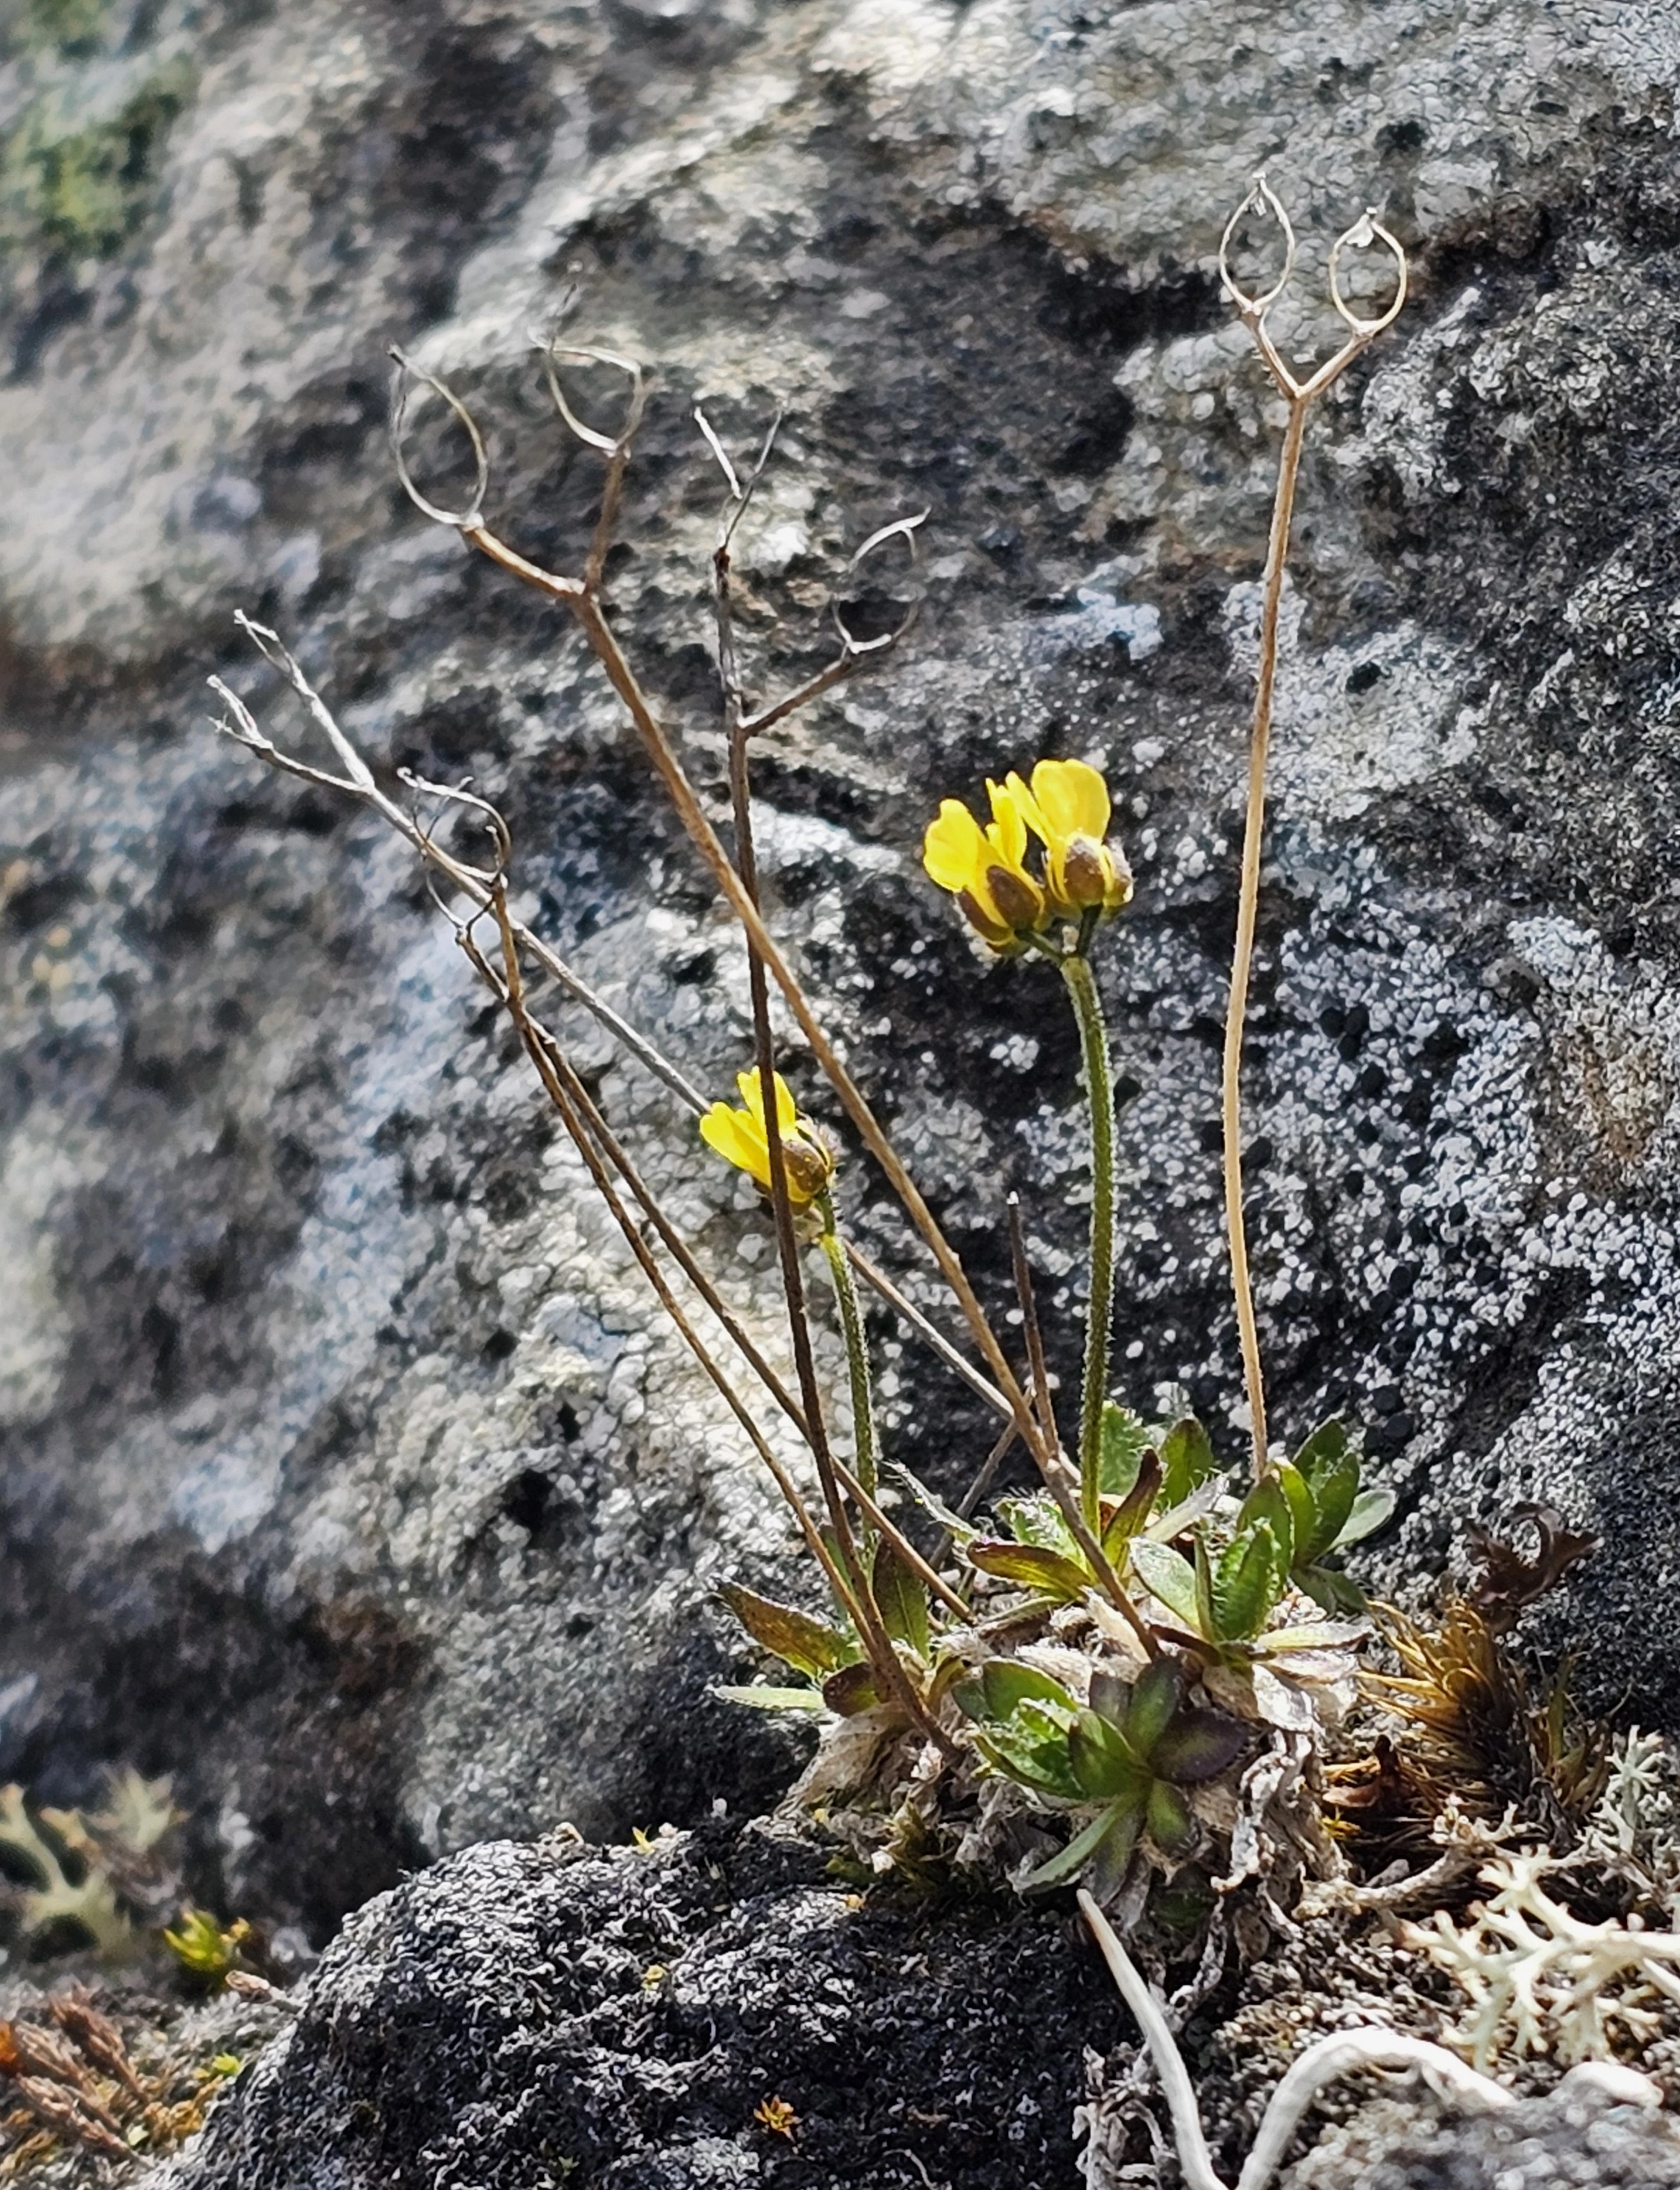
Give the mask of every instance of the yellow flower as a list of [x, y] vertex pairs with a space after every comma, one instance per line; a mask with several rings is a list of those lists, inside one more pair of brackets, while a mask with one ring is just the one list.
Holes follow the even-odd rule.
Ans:
[[1110, 797], [1104, 777], [1085, 762], [1041, 760], [1033, 768], [1030, 790], [1018, 774], [1011, 773], [1005, 787], [1028, 825], [1046, 847], [1046, 882], [1055, 911], [1074, 918], [1093, 907], [1109, 916], [1127, 903], [1132, 893], [1132, 876], [1123, 855], [1105, 841], [1111, 813]]
[[1027, 820], [1013, 788], [1016, 778], [1007, 786], [987, 782], [993, 820], [984, 830], [964, 803], [947, 798], [925, 834], [923, 866], [936, 885], [953, 893], [969, 922], [995, 950], [1018, 949], [1024, 934], [1044, 927], [1049, 911], [1043, 889], [1023, 865], [1027, 845]]
[[[748, 1172], [763, 1191], [769, 1191], [770, 1179], [768, 1139], [760, 1077], [757, 1069], [739, 1074], [736, 1083], [745, 1108], [736, 1110], [723, 1102], [715, 1103], [700, 1121], [700, 1132], [706, 1143], [730, 1163]], [[789, 1200], [795, 1209], [805, 1208], [827, 1190], [835, 1168], [835, 1158], [815, 1125], [798, 1112], [790, 1089], [779, 1074], [774, 1076], [777, 1126], [783, 1155]]]

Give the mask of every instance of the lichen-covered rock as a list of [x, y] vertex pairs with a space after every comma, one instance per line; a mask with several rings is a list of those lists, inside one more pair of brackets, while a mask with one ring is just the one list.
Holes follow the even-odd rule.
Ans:
[[[924, 507], [928, 604], [912, 642], [764, 742], [762, 850], [775, 917], [990, 1298], [1007, 1306], [1001, 1191], [1020, 1186], [1059, 1361], [1071, 1370], [1080, 1148], [1075, 1046], [1044, 968], [981, 968], [916, 871], [925, 814], [941, 796], [1047, 747], [1100, 760], [1139, 873], [1102, 977], [1127, 1085], [1120, 1358], [1132, 1395], [1183, 1384], [1225, 1437], [1239, 1389], [1217, 1222], [1217, 1034], [1234, 887], [1254, 579], [1264, 535], [1275, 412], [1217, 290], [1212, 255], [1226, 212], [1261, 159], [1301, 218], [1308, 295], [1322, 247], [1374, 196], [1413, 248], [1416, 292], [1401, 325], [1314, 424], [1290, 600], [1249, 1100], [1253, 1231], [1278, 1427], [1347, 1406], [1365, 1421], [1402, 1518], [1379, 1548], [1389, 1582], [1437, 1573], [1468, 1513], [1539, 1491], [1606, 1533], [1559, 1615], [1600, 1698], [1634, 1694], [1645, 1721], [1680, 1723], [1676, 1627], [1649, 1617], [1677, 1559], [1674, 915], [1679, 566], [1670, 521], [1679, 180], [1668, 130], [1680, 50], [1659, 6], [1078, 7], [1058, 0], [305, 0], [285, 8], [30, 0], [5, 31], [0, 1773], [74, 1799], [104, 1763], [172, 1771], [201, 1821], [202, 1892], [323, 1933], [404, 1864], [488, 1835], [702, 1815], [785, 1776], [772, 1737], [707, 1701], [725, 1658], [703, 1597], [715, 1576], [788, 1554], [771, 1495], [710, 1393], [684, 1363], [400, 849], [325, 798], [217, 747], [203, 722], [202, 675], [247, 679], [230, 617], [242, 604], [281, 626], [380, 765], [469, 774], [507, 809], [524, 904], [621, 1007], [719, 1089], [746, 1053], [739, 947], [631, 751], [610, 699], [549, 609], [424, 526], [396, 493], [383, 440], [383, 345], [400, 337], [493, 421], [497, 509], [531, 552], [575, 557], [598, 475], [557, 434], [527, 348], [562, 309], [656, 375], [611, 593], [626, 640], [710, 794], [721, 791], [704, 580], [718, 483], [689, 412], [753, 444], [778, 401], [789, 425], [741, 543], [744, 632], [756, 686], [814, 667], [824, 585], [883, 519]], [[763, 1230], [745, 1191], [701, 1163], [685, 1121], [563, 1013], [604, 1102], [773, 1345], [777, 1342]], [[961, 1392], [882, 1329], [887, 1432], [897, 1450], [946, 1487], [966, 1478], [988, 1426]], [[915, 1274], [900, 1225], [851, 1161], [843, 1181], [861, 1236]]]
[[1377, 2100], [1359, 2111], [1348, 2124], [1326, 2132], [1308, 2156], [1282, 2178], [1286, 2190], [1659, 2190], [1680, 2182], [1680, 2137], [1671, 2117], [1588, 2091], [1572, 2089], [1488, 2113], [1421, 2107], [1417, 2101]]
[[441, 1863], [353, 1917], [312, 1977], [296, 2020], [232, 2091], [190, 2153], [150, 2179], [156, 2190], [544, 2190], [559, 2179], [608, 2190], [689, 2190], [697, 2185], [946, 2182], [951, 2190], [1070, 2190], [1079, 2179], [1070, 2129], [1085, 2043], [1115, 2043], [1125, 2019], [1095, 1955], [1064, 1922], [1046, 1915], [866, 1904], [826, 1875], [820, 1851], [713, 1827], [638, 1850], [490, 1842]]

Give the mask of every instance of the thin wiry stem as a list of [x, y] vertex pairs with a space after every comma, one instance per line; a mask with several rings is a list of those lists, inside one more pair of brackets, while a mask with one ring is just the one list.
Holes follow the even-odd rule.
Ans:
[[[1225, 1216], [1256, 1478], [1264, 1474], [1269, 1451], [1263, 1360], [1250, 1268], [1244, 1208], [1240, 1090], [1245, 1029], [1257, 918], [1280, 606], [1308, 410], [1371, 341], [1395, 320], [1407, 296], [1407, 264], [1401, 246], [1370, 211], [1337, 239], [1329, 256], [1331, 300], [1349, 333], [1339, 349], [1303, 382], [1295, 379], [1266, 326], [1267, 315], [1289, 284], [1294, 267], [1297, 241], [1283, 206], [1260, 176], [1227, 224], [1218, 255], [1222, 280], [1288, 406], [1264, 569], [1257, 682], [1251, 724], [1240, 880], [1222, 1066], [1222, 1106]], [[1231, 251], [1239, 224], [1251, 209], [1274, 219], [1286, 246], [1283, 271], [1269, 288], [1257, 293], [1244, 290], [1231, 269]], [[1340, 283], [1342, 252], [1380, 244], [1392, 255], [1397, 269], [1397, 292], [1382, 314], [1367, 318], [1352, 309]]]
[[[1031, 1390], [1047, 1442], [1059, 1450], [1060, 1442], [1022, 1223], [1019, 1198], [1013, 1191], [1007, 1197], [1006, 1208], [1013, 1278], [1023, 1322], [1031, 1379]], [[1087, 1514], [1088, 1523], [1097, 1518]]]
[[1115, 1282], [1115, 1115], [1112, 1069], [1102, 1007], [1088, 958], [1076, 950], [1061, 959], [1061, 969], [1078, 1021], [1091, 1122], [1093, 1200], [1090, 1227], [1089, 1292], [1081, 1398], [1079, 1457], [1081, 1507], [1087, 1526], [1096, 1530], [1099, 1525], [1101, 1438], [1107, 1388]]
[[505, 888], [499, 876], [491, 887], [491, 912], [497, 922], [502, 951], [504, 997], [538, 1076], [590, 1172], [592, 1182], [614, 1217], [672, 1322], [739, 1421], [795, 1513], [803, 1535], [845, 1608], [877, 1676], [908, 1717], [951, 1760], [956, 1747], [931, 1715], [902, 1665], [866, 1586], [858, 1586], [856, 1549], [843, 1536], [832, 1553], [753, 1416], [688, 1319], [659, 1265], [634, 1225], [547, 1053], [525, 1014], [517, 941], [507, 914]]

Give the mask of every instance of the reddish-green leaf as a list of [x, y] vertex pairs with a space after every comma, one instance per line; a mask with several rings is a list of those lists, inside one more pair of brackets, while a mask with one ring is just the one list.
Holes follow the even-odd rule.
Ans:
[[1207, 1708], [1181, 1711], [1157, 1740], [1149, 1754], [1149, 1767], [1158, 1777], [1180, 1785], [1196, 1784], [1216, 1778], [1233, 1765], [1249, 1744], [1249, 1730], [1240, 1719], [1223, 1712]]
[[823, 1681], [822, 1694], [828, 1708], [842, 1717], [857, 1716], [881, 1701], [873, 1671], [866, 1663], [859, 1662], [845, 1665]]
[[718, 1594], [752, 1637], [778, 1657], [813, 1678], [819, 1678], [853, 1661], [858, 1654], [851, 1637], [796, 1608], [758, 1595], [738, 1584], [727, 1582], [719, 1586]]
[[1070, 1841], [1068, 1846], [1027, 1875], [1021, 1884], [1029, 1892], [1048, 1891], [1076, 1879], [1097, 1854], [1111, 1834], [1125, 1836], [1127, 1854], [1137, 1833], [1137, 1812], [1121, 1806], [1104, 1810]]
[[1051, 1596], [1062, 1602], [1076, 1602], [1087, 1593], [1092, 1584], [1083, 1569], [1061, 1553], [1039, 1546], [976, 1538], [965, 1547], [963, 1556], [979, 1571]]
[[1103, 1551], [1112, 1564], [1119, 1560], [1126, 1546], [1142, 1530], [1152, 1511], [1161, 1484], [1161, 1464], [1158, 1454], [1148, 1450], [1141, 1456], [1132, 1487], [1117, 1504], [1105, 1499], [1102, 1504], [1103, 1523], [1101, 1539]]
[[924, 1663], [929, 1655], [929, 1621], [927, 1586], [888, 1543], [883, 1539], [876, 1546], [871, 1584], [882, 1620], [889, 1637], [905, 1645]]

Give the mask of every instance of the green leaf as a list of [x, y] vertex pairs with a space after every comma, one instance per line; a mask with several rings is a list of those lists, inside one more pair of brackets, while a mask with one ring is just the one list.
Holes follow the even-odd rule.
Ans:
[[1102, 1906], [1115, 1899], [1122, 1886], [1143, 1822], [1143, 1805], [1120, 1807], [1108, 1832], [1098, 1844], [1085, 1870], [1082, 1882]]
[[1278, 1463], [1274, 1471], [1288, 1512], [1290, 1526], [1290, 1542], [1296, 1557], [1306, 1557], [1300, 1547], [1314, 1540], [1319, 1527], [1319, 1513], [1315, 1492], [1303, 1475], [1289, 1462]]
[[1280, 1595], [1287, 1571], [1286, 1558], [1269, 1522], [1261, 1518], [1233, 1540], [1212, 1569], [1210, 1595], [1215, 1634], [1225, 1640], [1243, 1640], [1257, 1634]]
[[1138, 1416], [1110, 1399], [1103, 1408], [1098, 1457], [1098, 1489], [1101, 1495], [1124, 1500], [1135, 1484], [1142, 1458], [1150, 1439], [1148, 1427]]
[[1358, 1455], [1349, 1450], [1342, 1460], [1325, 1470], [1314, 1485], [1314, 1495], [1317, 1512], [1317, 1528], [1303, 1545], [1297, 1538], [1297, 1564], [1306, 1566], [1317, 1562], [1336, 1545], [1350, 1518], [1359, 1492], [1360, 1465]]
[[1031, 1736], [1014, 1720], [1005, 1726], [991, 1728], [976, 1737], [977, 1750], [998, 1772], [1036, 1792], [1060, 1800], [1078, 1801], [1082, 1794], [1069, 1761], [1066, 1737], [1059, 1733], [1051, 1740]]
[[1348, 1547], [1379, 1530], [1392, 1517], [1397, 1502], [1393, 1493], [1384, 1489], [1361, 1490], [1353, 1502], [1349, 1515], [1335, 1542], [1337, 1549]]
[[765, 1711], [790, 1711], [810, 1713], [824, 1713], [828, 1708], [820, 1688], [780, 1687], [765, 1684], [740, 1685], [714, 1685], [710, 1693], [722, 1699]]
[[1071, 1555], [1077, 1546], [1054, 1502], [1047, 1494], [999, 1499], [996, 1507], [997, 1518], [1013, 1540]]
[[1132, 1569], [1147, 1591], [1187, 1627], [1199, 1633], [1203, 1631], [1198, 1615], [1195, 1574], [1189, 1561], [1168, 1546], [1138, 1540], [1132, 1545], [1130, 1555]]
[[1243, 1722], [1225, 1712], [1209, 1709], [1181, 1711], [1157, 1739], [1149, 1754], [1150, 1769], [1160, 1778], [1179, 1785], [1197, 1784], [1216, 1778], [1230, 1767], [1250, 1744], [1250, 1732]]
[[1337, 1569], [1320, 1564], [1295, 1569], [1291, 1578], [1325, 1613], [1362, 1614], [1369, 1608], [1365, 1593], [1352, 1578]]
[[1178, 1788], [1158, 1779], [1150, 1788], [1146, 1811], [1146, 1820], [1149, 1834], [1161, 1849], [1168, 1854], [1181, 1854], [1194, 1846], [1200, 1835], [1187, 1799]]
[[1063, 1849], [1027, 1875], [1021, 1884], [1025, 1892], [1049, 1891], [1075, 1880], [1098, 1853], [1111, 1834], [1125, 1837], [1127, 1855], [1138, 1828], [1137, 1810], [1115, 1805], [1102, 1812]]
[[1187, 1685], [1184, 1668], [1178, 1659], [1165, 1653], [1150, 1661], [1134, 1683], [1124, 1726], [1127, 1741], [1139, 1758], [1150, 1759], [1155, 1745], [1183, 1703]]
[[721, 1583], [717, 1593], [748, 1633], [757, 1642], [801, 1672], [818, 1679], [856, 1660], [860, 1653], [850, 1637], [792, 1607], [763, 1597], [735, 1583]]
[[1293, 1465], [1316, 1491], [1320, 1477], [1340, 1466], [1352, 1450], [1352, 1440], [1347, 1425], [1338, 1418], [1331, 1418], [1316, 1427], [1303, 1444], [1293, 1458]]
[[872, 1590], [888, 1637], [907, 1646], [918, 1660], [925, 1663], [928, 1657], [930, 1637], [927, 1586], [885, 1540], [876, 1545], [871, 1578]]
[[960, 1546], [978, 1532], [973, 1521], [962, 1518], [900, 1461], [883, 1462], [882, 1472], [886, 1477], [902, 1484], [924, 1512]]
[[1202, 1481], [1217, 1472], [1217, 1463], [1206, 1430], [1195, 1417], [1185, 1416], [1171, 1427], [1161, 1442], [1160, 1451], [1163, 1469], [1163, 1500], [1169, 1507], [1183, 1502]]
[[1363, 1620], [1338, 1622], [1326, 1621], [1269, 1631], [1255, 1641], [1254, 1650], [1263, 1654], [1291, 1654], [1319, 1649], [1344, 1649], [1366, 1638], [1370, 1632], [1369, 1624]]
[[1135, 1482], [1124, 1498], [1111, 1508], [1104, 1501], [1104, 1518], [1101, 1533], [1102, 1548], [1111, 1563], [1118, 1563], [1125, 1547], [1141, 1531], [1152, 1510], [1161, 1485], [1161, 1468], [1158, 1454], [1148, 1450], [1142, 1455]]
[[855, 1716], [881, 1702], [873, 1671], [866, 1663], [859, 1662], [846, 1665], [827, 1677], [822, 1685], [822, 1696], [828, 1708], [842, 1717]]
[[1275, 1544], [1281, 1555], [1286, 1573], [1292, 1562], [1295, 1537], [1295, 1521], [1290, 1499], [1275, 1472], [1270, 1472], [1249, 1491], [1240, 1509], [1233, 1529], [1234, 1540], [1240, 1540], [1257, 1523], [1263, 1523], [1269, 1527]]
[[1141, 1788], [1145, 1778], [1121, 1734], [1106, 1720], [1088, 1709], [1080, 1711], [1067, 1737], [1068, 1757], [1082, 1794], [1093, 1800], [1110, 1800], [1132, 1794]]
[[1132, 1694], [1131, 1687], [1112, 1671], [1099, 1667], [1093, 1670], [1090, 1677], [1088, 1696], [1090, 1708], [1117, 1729], [1123, 1730]]
[[952, 1691], [960, 1705], [970, 1716], [982, 1721], [1002, 1722], [1012, 1716], [1022, 1703], [1030, 1700], [1065, 1710], [1070, 1721], [1078, 1707], [1070, 1694], [1052, 1677], [1018, 1660], [996, 1658], [986, 1660], [975, 1677]]
[[1001, 1540], [976, 1538], [964, 1548], [964, 1557], [979, 1570], [1028, 1588], [1043, 1592], [1062, 1602], [1078, 1602], [1093, 1586], [1086, 1571], [1062, 1553], [1033, 1545], [1007, 1542]]

